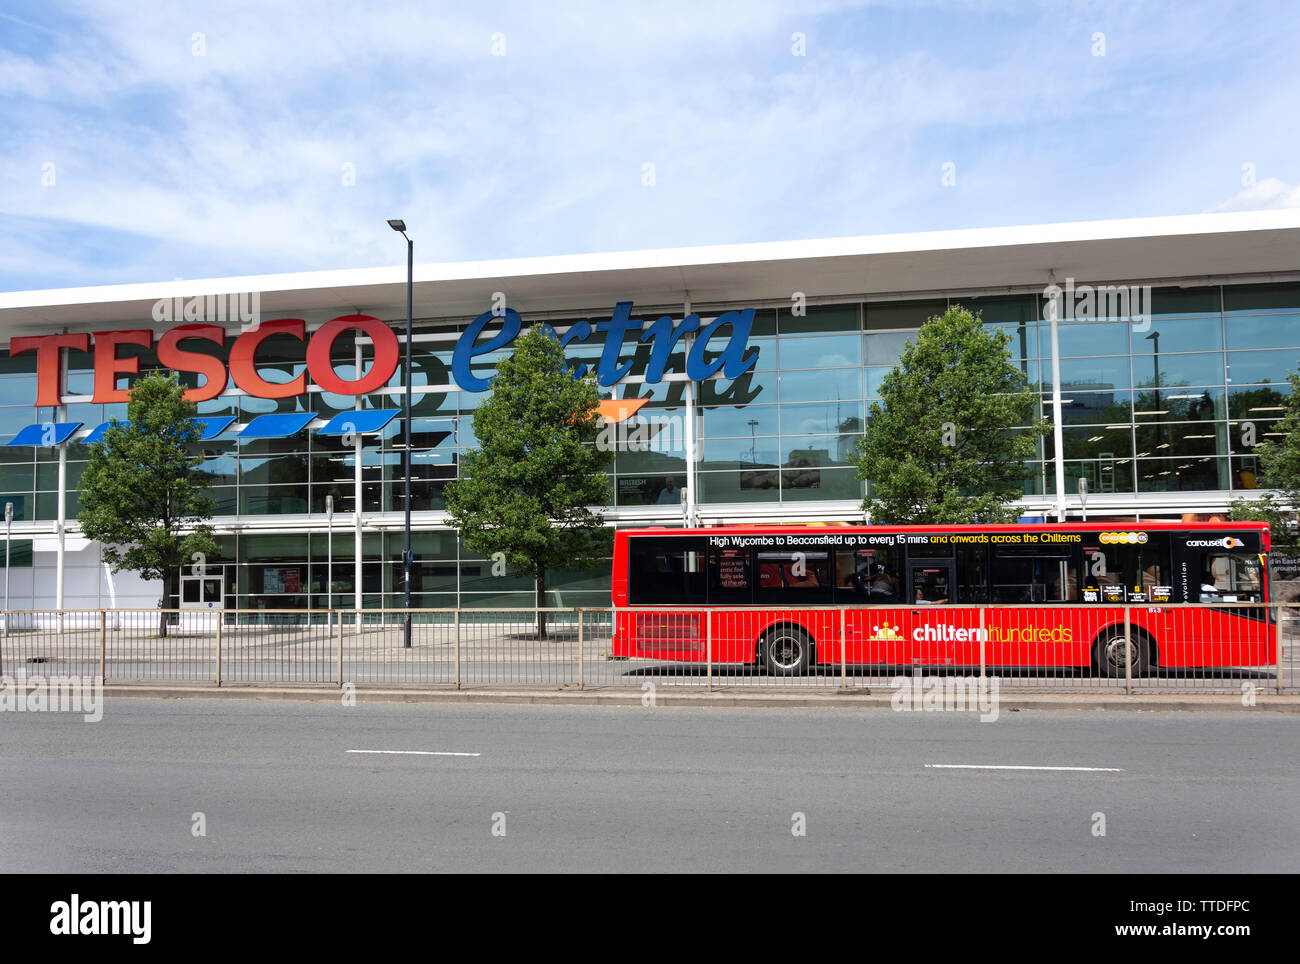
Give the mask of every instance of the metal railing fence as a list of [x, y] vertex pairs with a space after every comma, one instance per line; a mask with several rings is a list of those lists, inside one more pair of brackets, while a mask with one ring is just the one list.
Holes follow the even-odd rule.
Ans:
[[98, 676], [109, 682], [376, 684], [461, 688], [685, 687], [711, 690], [737, 688], [856, 690], [896, 685], [900, 677], [997, 678], [1004, 690], [1105, 693], [1297, 693], [1296, 644], [1300, 639], [1300, 603], [1230, 603], [1202, 605], [974, 604], [766, 607], [667, 607], [511, 609], [412, 609], [409, 647], [404, 610], [25, 610], [0, 613], [0, 676]]

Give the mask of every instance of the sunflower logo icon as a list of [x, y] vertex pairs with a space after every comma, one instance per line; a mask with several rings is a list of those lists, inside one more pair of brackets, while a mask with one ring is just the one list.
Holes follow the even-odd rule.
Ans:
[[891, 627], [886, 620], [884, 627], [877, 625], [873, 627], [873, 634], [868, 638], [872, 641], [889, 641], [900, 640], [899, 627]]

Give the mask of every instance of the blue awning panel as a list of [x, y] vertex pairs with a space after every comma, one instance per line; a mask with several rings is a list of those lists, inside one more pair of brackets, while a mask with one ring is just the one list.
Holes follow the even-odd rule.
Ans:
[[[93, 429], [87, 437], [82, 440], [83, 444], [90, 444], [102, 441], [105, 433], [112, 424], [112, 422], [105, 422]], [[119, 424], [127, 424], [119, 420]]]
[[31, 446], [44, 447], [62, 444], [76, 431], [82, 426], [82, 422], [70, 423], [37, 423], [25, 427], [6, 445], [11, 446]]
[[370, 434], [380, 431], [395, 417], [401, 413], [401, 409], [372, 409], [346, 412], [341, 413], [332, 418], [317, 434], [342, 436], [350, 433], [361, 435]]
[[[199, 418], [193, 419], [200, 430], [199, 441], [209, 441], [221, 434], [236, 420], [233, 416], [207, 418], [205, 419]], [[84, 444], [90, 444], [102, 441], [105, 433], [112, 423], [107, 421], [94, 429], [86, 438], [82, 440]], [[124, 420], [119, 420], [118, 424], [124, 426], [130, 424]]]
[[242, 439], [277, 438], [285, 438], [296, 434], [317, 417], [313, 412], [262, 415], [255, 418], [237, 436]]
[[235, 417], [231, 416], [223, 416], [225, 417], [201, 418], [194, 419], [201, 429], [200, 441], [210, 441], [224, 432], [229, 426], [235, 422]]

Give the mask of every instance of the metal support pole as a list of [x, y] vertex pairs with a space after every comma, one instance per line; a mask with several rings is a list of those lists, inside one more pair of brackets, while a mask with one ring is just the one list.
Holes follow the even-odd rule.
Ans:
[[841, 689], [847, 689], [847, 651], [846, 610], [842, 608], [840, 611], [840, 625], [839, 629], [841, 654]]
[[[355, 632], [359, 636], [362, 628], [363, 592], [363, 579], [362, 570], [363, 548], [362, 516], [363, 496], [362, 472], [363, 452], [362, 437], [358, 432], [353, 445], [354, 459], [354, 582]], [[356, 371], [360, 373], [362, 365], [361, 348], [359, 344], [356, 348]], [[355, 404], [360, 411], [362, 399], [358, 395]]]
[[405, 596], [404, 609], [404, 647], [409, 649], [412, 645], [411, 584], [412, 551], [411, 544], [411, 491], [412, 445], [411, 425], [413, 372], [412, 352], [413, 242], [408, 237], [408, 272], [406, 298], [405, 383], [404, 439], [405, 443], [404, 466], [405, 533], [404, 566]]
[[5, 608], [3, 633], [6, 637], [9, 633], [10, 615], [10, 571], [12, 532], [13, 508], [13, 502], [5, 502], [6, 535], [5, 558]]
[[223, 612], [219, 611], [216, 614], [217, 623], [216, 638], [216, 652], [215, 675], [216, 686], [220, 687], [223, 682], [222, 666], [223, 656], [223, 628], [224, 616]]
[[99, 613], [99, 618], [98, 635], [99, 677], [102, 683], [106, 677], [106, 612], [102, 609]]
[[[1059, 296], [1049, 301], [1052, 386], [1052, 403], [1054, 442], [1054, 457], [1057, 519], [1060, 523], [1066, 521], [1065, 468], [1064, 464], [1059, 339], [1058, 324], [1061, 300]], [[1073, 295], [1073, 279], [1068, 279], [1067, 286], [1068, 297]], [[1054, 287], [1054, 280], [1049, 280], [1049, 286]]]
[[[698, 463], [697, 456], [700, 443], [696, 435], [697, 402], [696, 385], [695, 381], [686, 381], [684, 389], [685, 422], [683, 435], [686, 478], [684, 490], [685, 506], [685, 527], [693, 527], [698, 525]], [[683, 336], [683, 348], [688, 354], [692, 349], [695, 337], [689, 333]], [[683, 309], [683, 320], [693, 314], [689, 297], [684, 300]]]
[[581, 691], [584, 687], [584, 627], [583, 612], [582, 608], [577, 608], [578, 626], [578, 686]]
[[982, 680], [986, 675], [986, 647], [987, 637], [985, 620], [986, 618], [986, 609], [982, 604], [979, 608], [979, 630], [978, 635], [979, 647], [980, 670], [979, 675]]
[[455, 684], [458, 691], [461, 687], [461, 629], [460, 610], [458, 607], [454, 612], [454, 630]]
[[1276, 682], [1276, 691], [1279, 696], [1284, 692], [1283, 673], [1283, 647], [1282, 634], [1283, 604], [1278, 603], [1276, 617], [1275, 628]]
[[[65, 586], [66, 520], [67, 456], [67, 444], [59, 444], [58, 475], [57, 536], [56, 587], [57, 631], [62, 634], [64, 627]], [[66, 409], [60, 409], [59, 416], [60, 422]]]
[[[344, 614], [341, 610], [338, 614], [337, 631], [337, 678], [339, 687], [343, 687], [343, 638]], [[331, 620], [333, 616], [331, 612], [330, 616]]]
[[1131, 627], [1130, 622], [1131, 612], [1130, 607], [1126, 604], [1124, 609], [1125, 627], [1125, 690], [1127, 695], [1132, 695], [1132, 677], [1131, 673], [1132, 653]]
[[[332, 533], [333, 527], [332, 523], [334, 507], [333, 496], [327, 494], [326, 499], [327, 531], [327, 610], [332, 613]], [[331, 615], [327, 619], [327, 627], [332, 619]]]
[[706, 650], [707, 672], [707, 688], [710, 693], [712, 689], [713, 664], [712, 659], [712, 612], [707, 610], [705, 614], [706, 620]]

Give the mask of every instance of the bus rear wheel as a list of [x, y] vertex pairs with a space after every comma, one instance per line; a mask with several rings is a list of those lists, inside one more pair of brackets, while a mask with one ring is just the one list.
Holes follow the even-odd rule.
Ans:
[[1148, 675], [1151, 667], [1151, 641], [1145, 632], [1135, 628], [1130, 630], [1130, 637], [1127, 647], [1123, 626], [1109, 627], [1099, 635], [1094, 643], [1093, 654], [1093, 667], [1098, 674], [1110, 678], [1125, 678], [1127, 661], [1132, 660], [1131, 677], [1136, 678]]
[[760, 640], [759, 649], [760, 663], [769, 674], [777, 676], [791, 676], [807, 674], [813, 663], [813, 643], [808, 633], [799, 626], [774, 626], [766, 632]]

